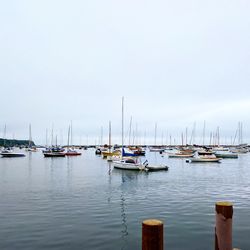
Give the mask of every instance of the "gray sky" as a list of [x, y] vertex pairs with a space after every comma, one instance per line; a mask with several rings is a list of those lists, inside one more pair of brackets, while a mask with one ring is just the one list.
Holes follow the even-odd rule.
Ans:
[[35, 1], [10, 0], [0, 2], [0, 52], [1, 114], [0, 119], [1, 131], [6, 123], [8, 138], [28, 138], [28, 124], [31, 123], [33, 138], [37, 143], [45, 143], [45, 130], [54, 124], [55, 133], [66, 142], [67, 128], [72, 119], [73, 123], [74, 143], [85, 142], [89, 135], [89, 143], [95, 143], [100, 135], [102, 125], [105, 138], [108, 132], [108, 120], [112, 121], [114, 142], [120, 142], [119, 136], [121, 129], [121, 96], [125, 96], [125, 126], [128, 131], [130, 116], [133, 116], [133, 131], [137, 123], [138, 138], [143, 137], [145, 132], [149, 143], [153, 140], [155, 122], [157, 122], [159, 141], [171, 135], [180, 141], [180, 134], [188, 127], [190, 134], [195, 121], [197, 137], [201, 135], [203, 127], [203, 121], [206, 120], [207, 134], [220, 126], [222, 136], [229, 140], [235, 133], [238, 121], [242, 121], [245, 141], [249, 141], [250, 115], [250, 80], [250, 2], [241, 0], [210, 1], [166, 0], [143, 1], [93, 0], [45, 0]]

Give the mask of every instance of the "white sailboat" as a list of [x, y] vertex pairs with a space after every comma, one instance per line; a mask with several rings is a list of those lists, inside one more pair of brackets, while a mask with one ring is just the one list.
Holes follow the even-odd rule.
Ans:
[[124, 145], [124, 97], [122, 97], [122, 146], [121, 159], [119, 160], [114, 160], [113, 162], [114, 168], [128, 170], [145, 170], [145, 165], [141, 164], [142, 163], [137, 162], [137, 158], [123, 157]]
[[73, 141], [72, 137], [73, 139], [72, 132], [72, 123], [71, 121], [71, 126], [69, 126], [68, 131], [68, 139], [67, 152], [64, 154], [67, 156], [77, 156], [81, 155], [81, 153], [77, 151], [74, 148], [70, 148], [69, 146], [70, 138], [71, 136], [71, 146], [73, 147]]
[[113, 162], [114, 168], [126, 170], [131, 170], [142, 171], [140, 170], [148, 171], [167, 170], [168, 170], [168, 167], [163, 165], [149, 165], [147, 160], [142, 163], [140, 162], [138, 157], [123, 157], [124, 151], [124, 97], [122, 97], [122, 148], [121, 159], [119, 160], [114, 160]]

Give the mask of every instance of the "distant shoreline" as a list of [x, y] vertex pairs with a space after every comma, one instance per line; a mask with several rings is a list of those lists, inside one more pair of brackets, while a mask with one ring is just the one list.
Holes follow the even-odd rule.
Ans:
[[0, 138], [0, 146], [5, 147], [21, 146], [29, 146], [30, 143], [31, 146], [35, 146], [35, 144], [32, 140], [31, 142], [28, 140], [24, 140], [10, 139], [6, 139]]

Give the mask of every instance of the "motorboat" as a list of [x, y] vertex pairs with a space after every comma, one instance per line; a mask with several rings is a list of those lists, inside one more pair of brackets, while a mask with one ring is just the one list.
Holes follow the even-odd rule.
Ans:
[[10, 157], [8, 158], [13, 157], [25, 157], [25, 154], [16, 152], [6, 151], [5, 150], [1, 152], [0, 155], [3, 157]]
[[136, 158], [123, 158], [120, 160], [114, 160], [113, 163], [114, 168], [128, 170], [138, 170], [136, 171], [146, 170], [146, 168], [144, 164], [138, 162]]

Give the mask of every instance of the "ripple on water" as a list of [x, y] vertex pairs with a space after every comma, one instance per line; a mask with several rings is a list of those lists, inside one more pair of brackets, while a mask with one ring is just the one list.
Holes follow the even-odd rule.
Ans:
[[141, 245], [141, 223], [144, 219], [157, 218], [164, 221], [165, 249], [179, 250], [184, 249], [200, 249], [204, 250], [213, 248], [214, 232], [214, 203], [219, 200], [228, 200], [234, 203], [234, 245], [243, 249], [250, 249], [248, 239], [250, 232], [248, 220], [250, 216], [250, 163], [250, 155], [230, 160], [224, 161], [220, 164], [189, 164], [182, 160], [165, 158], [157, 154], [147, 154], [150, 162], [164, 163], [170, 167], [169, 171], [151, 173], [124, 171], [113, 169], [101, 158], [94, 155], [94, 151], [86, 150], [81, 157], [69, 159], [45, 159], [38, 153], [22, 161], [8, 161], [0, 162], [0, 194], [1, 198], [0, 221], [0, 249], [54, 249], [64, 250], [69, 249], [139, 249]]

